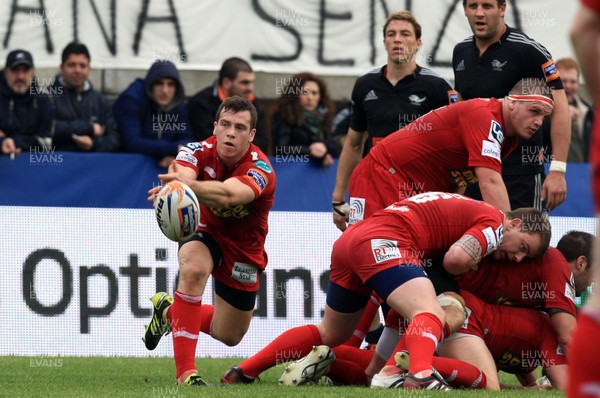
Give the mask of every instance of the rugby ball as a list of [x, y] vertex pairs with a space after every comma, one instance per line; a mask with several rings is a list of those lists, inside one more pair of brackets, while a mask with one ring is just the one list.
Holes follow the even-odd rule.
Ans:
[[199, 222], [200, 213], [198, 200], [195, 194], [188, 185], [176, 181], [171, 181], [163, 186], [157, 195], [154, 201], [154, 205], [157, 222], [163, 234], [172, 241], [181, 242], [188, 240], [195, 232]]

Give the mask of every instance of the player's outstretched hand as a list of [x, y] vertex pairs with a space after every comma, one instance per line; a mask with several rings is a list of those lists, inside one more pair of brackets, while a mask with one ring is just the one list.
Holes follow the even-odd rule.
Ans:
[[184, 177], [177, 173], [169, 173], [167, 174], [159, 174], [158, 177], [161, 182], [161, 185], [156, 186], [148, 191], [149, 198], [148, 196], [148, 201], [154, 201], [157, 195], [164, 185], [172, 181], [179, 181], [189, 186], [192, 182], [188, 178]]
[[153, 188], [148, 191], [148, 195], [149, 195], [147, 200], [153, 202], [154, 202], [155, 199], [158, 193], [162, 188], [161, 184], [157, 186], [154, 186]]

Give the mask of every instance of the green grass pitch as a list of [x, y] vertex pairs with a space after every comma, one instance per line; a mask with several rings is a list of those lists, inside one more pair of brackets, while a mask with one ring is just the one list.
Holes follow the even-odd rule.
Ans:
[[[505, 390], [497, 392], [456, 390], [449, 392], [432, 392], [374, 389], [355, 387], [329, 387], [320, 385], [296, 387], [283, 387], [278, 385], [277, 381], [283, 370], [282, 366], [274, 367], [261, 375], [261, 380], [251, 385], [234, 385], [206, 387], [181, 387], [176, 385], [174, 379], [175, 367], [173, 358], [73, 357], [0, 357], [0, 397], [94, 397], [133, 397], [156, 398], [166, 397], [173, 398], [196, 397], [242, 397], [246, 398], [281, 397], [411, 397], [416, 398], [437, 397], [563, 397], [559, 391], [533, 391]], [[197, 358], [197, 364], [201, 375], [210, 383], [218, 383], [221, 375], [230, 367], [238, 363], [240, 358], [217, 359], [213, 358]], [[501, 383], [513, 385], [519, 384], [512, 375], [501, 374]]]

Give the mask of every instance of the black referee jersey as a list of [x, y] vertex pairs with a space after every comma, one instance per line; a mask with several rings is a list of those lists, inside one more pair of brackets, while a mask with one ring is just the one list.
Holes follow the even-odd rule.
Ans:
[[[492, 44], [480, 57], [473, 35], [454, 47], [452, 62], [455, 78], [455, 87], [465, 100], [480, 97], [487, 98], [491, 97], [502, 98], [507, 95], [517, 82], [524, 78], [532, 77], [546, 80], [549, 86], [554, 89], [562, 89], [563, 87], [551, 55], [543, 46], [520, 31], [507, 26], [507, 30], [497, 43]], [[503, 162], [503, 175], [531, 175], [545, 172], [543, 164], [537, 156], [544, 145], [542, 134], [538, 132], [530, 140], [519, 139], [519, 145]]]
[[456, 94], [446, 79], [427, 68], [417, 67], [414, 73], [401, 79], [394, 87], [385, 76], [387, 65], [381, 68], [374, 69], [358, 78], [352, 92], [352, 115], [350, 127], [357, 132], [368, 132], [369, 138], [365, 145], [365, 155], [369, 151], [372, 145], [384, 137], [432, 110], [448, 104], [450, 100], [455, 101]]

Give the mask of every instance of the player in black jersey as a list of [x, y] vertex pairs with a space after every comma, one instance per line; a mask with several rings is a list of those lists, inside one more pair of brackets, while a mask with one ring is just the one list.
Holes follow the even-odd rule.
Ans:
[[[547, 210], [552, 210], [566, 199], [566, 181], [564, 175], [566, 168], [566, 159], [571, 137], [568, 103], [559, 75], [551, 55], [543, 46], [520, 31], [506, 25], [503, 18], [506, 8], [506, 0], [463, 0], [464, 11], [474, 35], [457, 44], [454, 49], [452, 63], [455, 76], [455, 87], [463, 99], [482, 97], [503, 98], [516, 82], [524, 78], [544, 78], [553, 94], [554, 108], [551, 118], [551, 138], [553, 151], [549, 174], [541, 184], [544, 177], [543, 162], [548, 160], [540, 153], [543, 149], [542, 134], [536, 134], [529, 140], [520, 140], [518, 148], [503, 161], [503, 178], [509, 194], [512, 209], [522, 207], [534, 207], [541, 209], [543, 201]], [[481, 199], [479, 190], [468, 187], [466, 194]]]
[[418, 66], [416, 62], [416, 55], [421, 46], [421, 27], [412, 14], [406, 10], [389, 16], [383, 28], [384, 44], [388, 57], [387, 64], [381, 68], [375, 69], [358, 78], [353, 89], [352, 96], [353, 105], [350, 126], [339, 161], [335, 188], [332, 197], [334, 207], [333, 216], [334, 222], [342, 232], [346, 228], [346, 221], [340, 208], [344, 202], [351, 174], [355, 167], [372, 146], [384, 137], [432, 110], [454, 101], [456, 94], [445, 79], [426, 68]]

